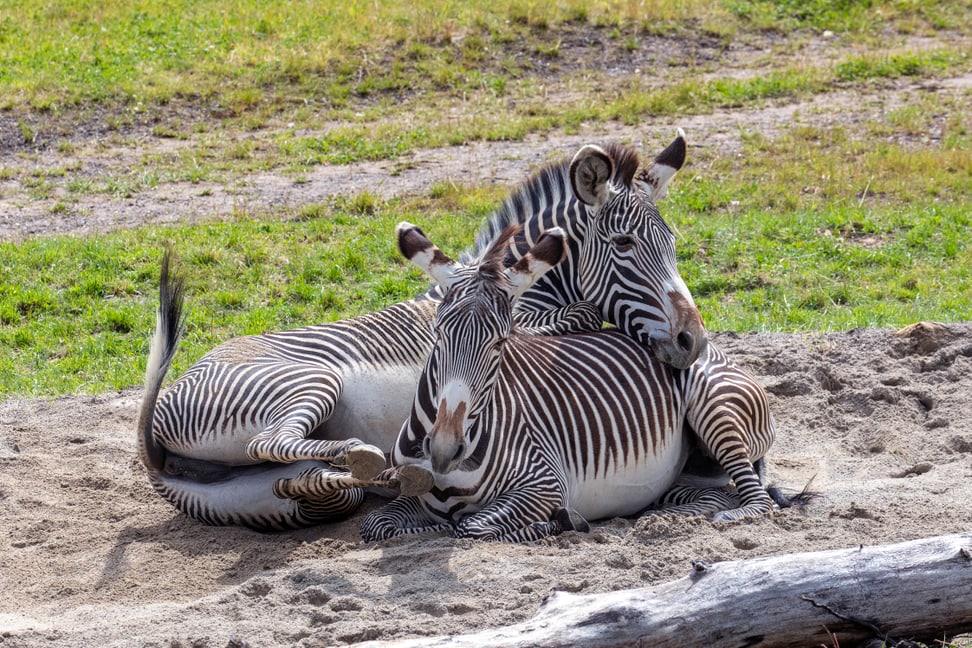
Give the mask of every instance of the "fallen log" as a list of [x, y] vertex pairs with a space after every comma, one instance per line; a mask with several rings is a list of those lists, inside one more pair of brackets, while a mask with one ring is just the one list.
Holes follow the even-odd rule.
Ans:
[[554, 592], [530, 621], [471, 634], [363, 643], [362, 648], [450, 647], [537, 648], [572, 646], [626, 647], [743, 646], [831, 646], [837, 643], [846, 647], [875, 637], [889, 642], [908, 638], [934, 646], [937, 640], [972, 631], [972, 531], [888, 545], [795, 554], [708, 564], [697, 562], [688, 576], [657, 586], [589, 595]]

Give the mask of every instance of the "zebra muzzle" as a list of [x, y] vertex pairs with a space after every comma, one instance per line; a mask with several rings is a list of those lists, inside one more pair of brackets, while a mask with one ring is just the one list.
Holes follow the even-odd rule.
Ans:
[[446, 474], [455, 469], [463, 460], [467, 445], [464, 433], [466, 403], [461, 401], [454, 410], [450, 411], [444, 399], [439, 406], [435, 422], [427, 438], [427, 454], [434, 472], [440, 474]]

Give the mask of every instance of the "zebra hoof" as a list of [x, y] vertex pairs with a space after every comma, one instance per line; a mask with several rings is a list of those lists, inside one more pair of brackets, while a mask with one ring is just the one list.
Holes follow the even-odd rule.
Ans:
[[590, 531], [590, 525], [585, 518], [576, 511], [572, 509], [564, 508], [559, 508], [552, 516], [553, 521], [559, 522], [563, 531], [577, 531], [586, 533]]
[[431, 472], [419, 466], [412, 464], [405, 464], [396, 468], [396, 478], [399, 484], [399, 493], [404, 496], [418, 496], [429, 492], [432, 488], [434, 484], [434, 477]]
[[387, 467], [385, 455], [380, 449], [371, 445], [363, 444], [353, 448], [346, 453], [343, 466], [349, 470], [355, 479], [366, 480], [372, 480]]

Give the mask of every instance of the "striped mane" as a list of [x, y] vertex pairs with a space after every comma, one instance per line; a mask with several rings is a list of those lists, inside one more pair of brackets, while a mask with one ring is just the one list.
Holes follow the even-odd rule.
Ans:
[[[518, 186], [503, 202], [500, 208], [492, 214], [487, 223], [477, 234], [473, 248], [462, 254], [460, 260], [465, 264], [473, 263], [509, 225], [519, 225], [528, 239], [535, 240], [542, 231], [552, 226], [547, 209], [541, 213], [542, 206], [560, 204], [564, 202], [578, 203], [571, 193], [569, 174], [570, 159], [566, 158], [560, 161], [547, 164]], [[640, 163], [638, 153], [631, 147], [618, 143], [609, 143], [601, 146], [616, 162], [612, 183], [630, 188]], [[586, 208], [568, 210], [574, 216], [586, 216]], [[523, 236], [516, 236], [517, 246], [524, 246]], [[508, 254], [505, 263], [510, 264], [516, 259]]]

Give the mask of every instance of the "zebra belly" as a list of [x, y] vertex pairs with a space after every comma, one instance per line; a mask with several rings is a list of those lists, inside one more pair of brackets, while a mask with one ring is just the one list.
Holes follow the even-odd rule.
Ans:
[[655, 449], [655, 453], [627, 463], [596, 477], [574, 478], [569, 485], [569, 506], [589, 520], [632, 515], [640, 512], [666, 492], [675, 481], [684, 466], [688, 451], [681, 434], [675, 434]]
[[321, 437], [327, 439], [342, 439], [355, 438], [378, 447], [387, 452], [391, 449], [404, 422], [408, 418], [423, 366], [398, 365], [391, 367], [366, 366], [349, 370], [343, 374], [343, 391], [330, 418], [323, 425]]

